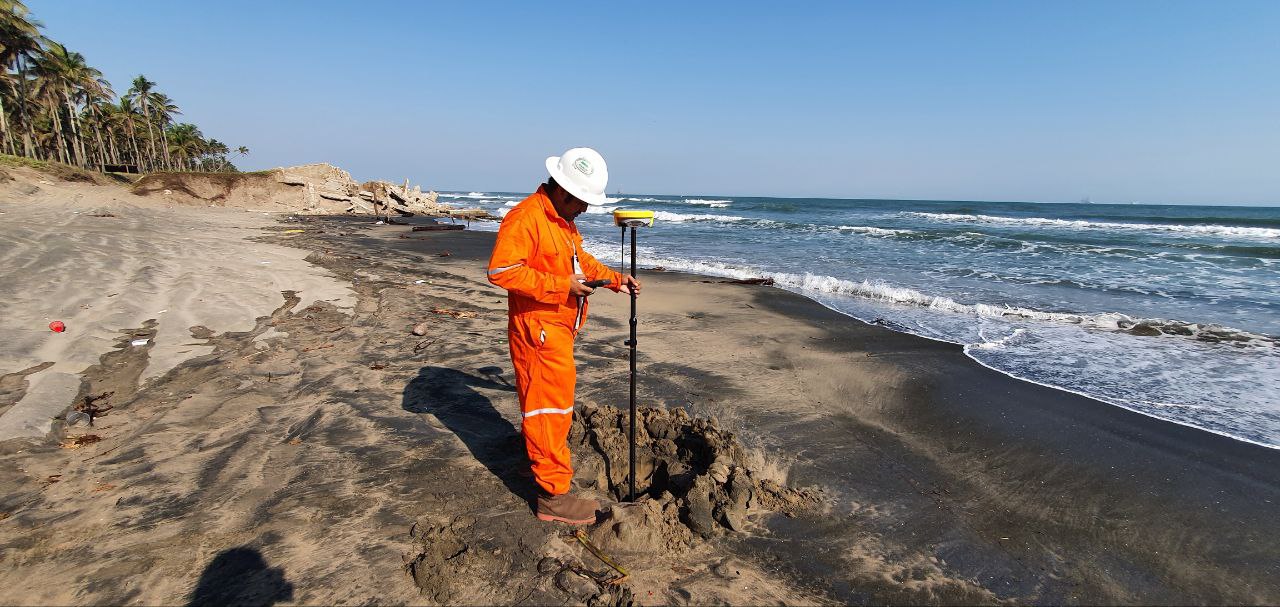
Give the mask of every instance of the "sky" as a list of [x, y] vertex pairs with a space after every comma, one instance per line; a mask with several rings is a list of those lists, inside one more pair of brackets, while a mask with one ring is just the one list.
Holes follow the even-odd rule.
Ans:
[[582, 3], [242, 1], [27, 0], [48, 36], [83, 54], [122, 94], [138, 73], [155, 82], [206, 135], [252, 152], [232, 161], [245, 170], [319, 162], [335, 163], [360, 179], [405, 180], [443, 191], [530, 191], [545, 178], [544, 159], [573, 146], [594, 146], [610, 164], [609, 193], [1070, 202], [1280, 205], [1280, 2], [1273, 0], [1208, 2], [1104, 1]]

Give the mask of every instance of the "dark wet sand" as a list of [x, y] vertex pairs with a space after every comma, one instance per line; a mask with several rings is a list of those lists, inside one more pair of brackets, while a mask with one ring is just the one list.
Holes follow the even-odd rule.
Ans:
[[[976, 581], [999, 597], [1041, 603], [1277, 603], [1280, 592], [1280, 452], [1137, 414], [1077, 395], [1017, 380], [985, 368], [966, 357], [958, 346], [925, 340], [853, 321], [801, 298], [788, 295], [757, 298], [760, 306], [825, 326], [830, 353], [885, 357], [907, 374], [896, 400], [872, 412], [845, 401], [819, 423], [796, 423], [779, 414], [755, 425], [763, 431], [779, 430], [805, 446], [805, 464], [792, 467], [793, 483], [830, 483], [848, 490], [847, 499], [892, 508], [893, 515], [775, 522], [776, 533], [796, 537], [789, 543], [762, 541], [783, 555], [811, 555], [796, 569], [828, 580], [848, 602], [877, 602], [893, 596], [897, 580], [888, 581], [880, 592], [841, 583], [841, 556], [829, 547], [869, 531], [909, 549], [933, 554], [946, 568]], [[964, 600], [942, 592], [941, 601]]]
[[[124, 394], [98, 428], [103, 441], [78, 449], [11, 441], [0, 448], [0, 601], [19, 603], [181, 603], [194, 598], [336, 602], [560, 603], [586, 600], [561, 589], [535, 564], [567, 550], [559, 527], [535, 521], [521, 495], [529, 486], [519, 455], [518, 416], [506, 352], [504, 295], [483, 280], [492, 233], [409, 233], [407, 227], [304, 218], [280, 228], [307, 228], [305, 235], [263, 237], [314, 251], [309, 259], [353, 284], [359, 302], [345, 312], [320, 304], [299, 310], [293, 297], [249, 332], [192, 338], [215, 349], [135, 391], [123, 389], [140, 360], [107, 360], [89, 376], [88, 394], [117, 387]], [[696, 275], [647, 273], [641, 308], [640, 402], [715, 417], [755, 454], [759, 473], [823, 490], [828, 506], [820, 513], [758, 517], [756, 533], [724, 535], [681, 552], [628, 561], [641, 603], [980, 603], [1123, 604], [1280, 603], [1280, 454], [1000, 375], [965, 358], [959, 348], [867, 325], [771, 287], [722, 284]], [[619, 405], [626, 403], [626, 298], [607, 293], [592, 297], [592, 316], [577, 345], [580, 403]], [[431, 326], [425, 338], [407, 333], [420, 320]], [[404, 571], [410, 561], [420, 563], [418, 584]], [[432, 312], [442, 308], [471, 314], [457, 318]]]

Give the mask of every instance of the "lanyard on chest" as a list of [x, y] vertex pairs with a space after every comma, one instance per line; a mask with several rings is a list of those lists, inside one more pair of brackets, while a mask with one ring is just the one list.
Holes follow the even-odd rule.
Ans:
[[567, 229], [561, 228], [565, 232], [557, 235], [559, 237], [563, 237], [571, 253], [571, 273], [576, 274], [581, 272], [581, 268], [578, 255], [578, 251], [571, 234]]
[[572, 272], [575, 274], [581, 273], [581, 269], [578, 256], [577, 249], [571, 238], [567, 240], [572, 252]]
[[[572, 274], [581, 274], [581, 269], [578, 256], [578, 251], [572, 237], [568, 236], [566, 241], [572, 253]], [[583, 314], [586, 300], [586, 296], [577, 296], [577, 304], [578, 304], [573, 325], [573, 329], [575, 332], [580, 329], [583, 318]]]

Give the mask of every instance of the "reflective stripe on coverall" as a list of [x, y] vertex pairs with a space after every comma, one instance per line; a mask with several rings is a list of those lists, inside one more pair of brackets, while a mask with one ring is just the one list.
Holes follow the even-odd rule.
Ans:
[[572, 344], [587, 315], [587, 298], [569, 296], [571, 274], [582, 273], [590, 280], [610, 278], [609, 288], [618, 291], [622, 277], [582, 250], [582, 238], [575, 226], [560, 217], [542, 187], [507, 213], [500, 227], [488, 267], [489, 282], [509, 291], [509, 346], [517, 381], [517, 392], [523, 414], [522, 429], [532, 470], [539, 486], [552, 495], [568, 493], [573, 474], [567, 438], [572, 420], [576, 374]]

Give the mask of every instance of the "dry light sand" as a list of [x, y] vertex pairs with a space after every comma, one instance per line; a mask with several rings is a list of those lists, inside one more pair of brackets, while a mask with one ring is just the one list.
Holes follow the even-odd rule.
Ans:
[[[51, 420], [71, 404], [82, 386], [79, 373], [124, 341], [145, 338], [148, 359], [141, 381], [158, 377], [184, 361], [210, 353], [212, 348], [192, 338], [190, 327], [204, 327], [215, 332], [248, 331], [256, 319], [278, 307], [283, 289], [300, 292], [303, 306], [322, 300], [347, 308], [355, 303], [350, 289], [327, 272], [303, 261], [306, 253], [296, 249], [246, 241], [246, 230], [276, 223], [272, 216], [241, 210], [177, 207], [131, 196], [111, 188], [42, 180], [28, 171], [27, 178], [0, 191], [0, 268], [0, 304], [6, 312], [0, 316], [0, 370], [26, 372], [29, 384], [20, 402], [0, 404], [0, 440], [23, 436], [43, 436], [50, 430]], [[48, 328], [51, 321], [62, 320], [68, 329], [59, 335]]]
[[[1271, 452], [999, 375], [966, 359], [958, 348], [855, 322], [800, 297], [768, 287], [726, 284], [691, 275], [648, 273], [641, 303], [640, 402], [670, 418], [643, 431], [655, 453], [666, 447], [700, 474], [688, 497], [617, 509], [590, 534], [632, 574], [620, 587], [591, 580], [611, 571], [556, 525], [532, 517], [506, 338], [505, 294], [485, 281], [483, 265], [494, 236], [483, 233], [418, 233], [365, 220], [271, 217], [240, 211], [180, 208], [131, 197], [112, 186], [40, 183], [19, 175], [0, 202], [6, 342], [0, 350], [0, 423], [15, 428], [0, 448], [0, 603], [57, 604], [297, 603], [638, 604], [1277, 603], [1280, 599], [1280, 457]], [[580, 412], [627, 404], [626, 297], [604, 292], [592, 296], [591, 318], [577, 345]], [[574, 431], [579, 490], [608, 500], [619, 436], [614, 417], [594, 414]], [[716, 519], [749, 477], [750, 508], [740, 530], [699, 526], [680, 506], [712, 493]], [[44, 426], [75, 398], [108, 393], [111, 410], [89, 427]], [[718, 475], [702, 450], [709, 439], [734, 456]], [[45, 326], [56, 317], [68, 322], [68, 334], [52, 335]], [[694, 416], [672, 435], [676, 407]], [[151, 346], [129, 346], [137, 334], [153, 338]]]

